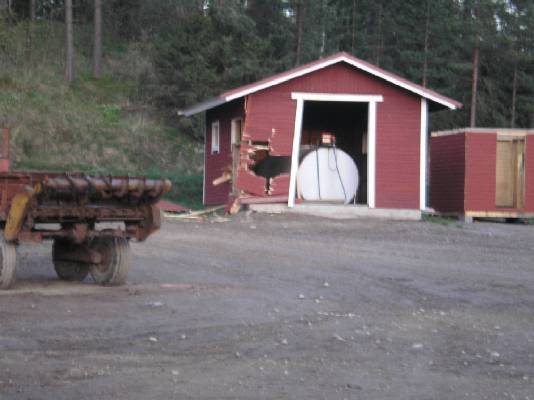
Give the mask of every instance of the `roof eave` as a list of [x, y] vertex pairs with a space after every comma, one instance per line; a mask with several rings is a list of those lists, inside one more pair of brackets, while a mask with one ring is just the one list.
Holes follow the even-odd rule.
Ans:
[[229, 101], [234, 100], [285, 82], [290, 80], [341, 62], [345, 62], [350, 65], [371, 75], [377, 77], [406, 90], [443, 106], [451, 110], [461, 109], [463, 105], [452, 99], [447, 98], [432, 91], [406, 81], [402, 78], [356, 59], [345, 53], [342, 53], [335, 57], [329, 58], [287, 75], [282, 75], [270, 80], [255, 84], [250, 85], [242, 90], [237, 91], [233, 90], [221, 94]]
[[318, 62], [311, 63], [303, 68], [298, 69], [291, 73], [281, 74], [272, 78], [257, 82], [244, 87], [228, 91], [223, 93], [218, 97], [180, 111], [178, 115], [190, 116], [207, 110], [233, 100], [247, 96], [251, 94], [302, 76], [340, 62], [344, 62], [356, 68], [404, 89], [435, 103], [451, 110], [456, 110], [462, 108], [462, 104], [452, 99], [448, 98], [421, 86], [408, 81], [401, 77], [383, 70], [364, 61], [356, 58], [346, 53], [341, 53], [333, 57], [330, 57]]
[[182, 109], [178, 111], [178, 115], [188, 117], [213, 108], [223, 104], [229, 101], [225, 98], [221, 97], [216, 97], [203, 102], [197, 104], [188, 108]]

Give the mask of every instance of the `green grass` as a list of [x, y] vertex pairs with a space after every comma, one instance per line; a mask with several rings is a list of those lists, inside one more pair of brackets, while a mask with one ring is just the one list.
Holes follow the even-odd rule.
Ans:
[[26, 40], [26, 30], [21, 26], [2, 31], [12, 45], [0, 49], [0, 127], [9, 127], [11, 131], [11, 151], [13, 168], [21, 170], [76, 171], [97, 174], [137, 175], [170, 178], [174, 185], [169, 199], [190, 207], [200, 208], [202, 192], [202, 147], [200, 143], [182, 134], [178, 127], [178, 121], [164, 115], [151, 105], [148, 94], [144, 93], [140, 77], [145, 71], [138, 71], [130, 65], [148, 65], [139, 49], [133, 52], [123, 49], [119, 52], [106, 54], [103, 78], [95, 79], [90, 76], [90, 61], [82, 53], [76, 54], [76, 79], [69, 84], [62, 79], [61, 54], [62, 30], [51, 23], [37, 26], [36, 46], [30, 61], [24, 47]]
[[165, 197], [168, 199], [177, 203], [195, 210], [203, 208], [202, 200], [203, 190], [202, 186], [203, 184], [203, 174], [196, 174], [194, 175], [189, 175], [171, 176], [170, 178], [173, 183], [173, 187], [170, 193]]
[[177, 170], [173, 171], [163, 171], [157, 168], [153, 167], [146, 170], [140, 170], [136, 171], [111, 168], [104, 169], [82, 164], [78, 164], [74, 163], [61, 166], [31, 160], [23, 162], [17, 164], [16, 169], [26, 171], [74, 172], [78, 172], [96, 175], [106, 174], [117, 175], [142, 176], [155, 179], [164, 178], [170, 179], [173, 185], [171, 191], [163, 197], [167, 200], [195, 210], [203, 208], [202, 200], [203, 192], [203, 173], [188, 174]]
[[454, 217], [446, 217], [437, 215], [423, 214], [422, 219], [423, 221], [439, 225], [446, 226], [451, 226], [462, 227], [462, 224], [458, 222], [458, 219]]

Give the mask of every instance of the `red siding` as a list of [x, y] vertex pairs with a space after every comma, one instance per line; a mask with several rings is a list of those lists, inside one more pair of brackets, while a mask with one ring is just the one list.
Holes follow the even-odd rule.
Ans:
[[442, 212], [464, 212], [465, 164], [465, 133], [455, 135], [432, 137], [430, 144], [430, 199], [432, 207], [436, 210]]
[[376, 177], [376, 207], [419, 209], [419, 172], [420, 118], [421, 102], [420, 98], [404, 90], [345, 64], [336, 64], [326, 68], [251, 95], [247, 99], [247, 114], [244, 131], [244, 138], [248, 140], [268, 141], [274, 130], [273, 155], [291, 155], [296, 103], [291, 97], [291, 92], [306, 92], [375, 95], [383, 95], [384, 101], [377, 106]]
[[470, 168], [472, 171], [466, 180], [466, 185], [469, 195], [466, 195], [466, 205], [465, 209], [468, 211], [489, 211], [493, 212], [502, 211], [509, 211], [530, 212], [534, 212], [534, 189], [533, 185], [534, 175], [534, 136], [527, 134], [525, 154], [525, 207], [520, 209], [496, 207], [495, 195], [496, 183], [496, 149], [497, 133], [482, 134], [478, 133], [467, 133], [469, 150], [467, 157], [468, 161], [468, 172]]
[[486, 211], [496, 209], [495, 205], [496, 177], [496, 141], [497, 137], [496, 133], [480, 133], [467, 133], [465, 142], [466, 150], [466, 157], [465, 178], [466, 182], [465, 203], [465, 210], [478, 211]]
[[[431, 144], [431, 194], [432, 206], [437, 210], [443, 212], [462, 212], [466, 211], [477, 212], [534, 212], [534, 135], [527, 135], [525, 154], [525, 208], [519, 209], [496, 207], [496, 160], [497, 132], [489, 130], [485, 132], [470, 132], [466, 129], [466, 132], [442, 137], [433, 137]], [[460, 181], [466, 190], [463, 196], [463, 207], [460, 202]]]
[[[231, 183], [225, 183], [218, 186], [213, 186], [212, 181], [216, 178], [222, 175], [225, 168], [232, 165], [231, 146], [231, 119], [243, 117], [243, 100], [239, 99], [208, 111], [206, 115], [205, 142], [204, 194], [204, 205], [213, 205], [226, 203], [231, 192], [232, 188]], [[218, 120], [220, 124], [220, 152], [217, 154], [211, 154], [211, 124]]]
[[525, 159], [525, 211], [530, 212], [534, 212], [534, 135], [528, 135], [526, 140]]

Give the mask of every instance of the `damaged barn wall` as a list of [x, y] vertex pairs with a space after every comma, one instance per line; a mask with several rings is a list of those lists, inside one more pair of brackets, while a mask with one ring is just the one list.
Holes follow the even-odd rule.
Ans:
[[[303, 92], [368, 95], [383, 95], [384, 101], [377, 106], [376, 171], [376, 207], [419, 209], [419, 160], [421, 104], [420, 98], [404, 90], [346, 64], [337, 64], [267, 89], [249, 95], [247, 99], [247, 110], [243, 139], [269, 143], [270, 155], [279, 156], [291, 156], [295, 120], [296, 102], [291, 99], [291, 92]], [[276, 193], [289, 192], [289, 180], [283, 182], [283, 191], [278, 183]]]
[[[232, 188], [231, 182], [227, 182], [216, 186], [212, 183], [215, 179], [221, 176], [226, 168], [232, 165], [231, 132], [231, 121], [235, 118], [243, 118], [244, 110], [244, 99], [239, 99], [232, 102], [228, 103], [207, 111], [206, 115], [205, 146], [204, 191], [204, 205], [214, 205], [226, 203]], [[220, 150], [218, 154], [211, 154], [211, 129], [212, 123], [218, 120], [220, 124], [220, 137], [219, 144]]]

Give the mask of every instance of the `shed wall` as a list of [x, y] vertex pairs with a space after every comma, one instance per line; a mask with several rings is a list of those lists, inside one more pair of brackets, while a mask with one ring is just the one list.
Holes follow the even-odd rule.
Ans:
[[[204, 205], [214, 205], [226, 203], [231, 192], [232, 188], [231, 182], [225, 183], [218, 186], [213, 186], [213, 180], [221, 176], [225, 168], [232, 165], [231, 132], [231, 121], [235, 118], [243, 118], [243, 107], [244, 101], [240, 99], [207, 111], [206, 116], [205, 139], [204, 197]], [[220, 150], [218, 154], [211, 154], [211, 126], [214, 121], [219, 121], [220, 125]]]
[[430, 194], [431, 206], [436, 210], [442, 212], [464, 212], [464, 206], [465, 166], [465, 133], [455, 135], [436, 137], [431, 137], [430, 148]]
[[489, 132], [487, 133], [467, 133], [465, 143], [466, 148], [465, 183], [466, 188], [465, 195], [465, 210], [483, 211], [487, 211], [496, 209], [495, 202], [496, 180], [496, 141], [497, 137], [496, 133]]
[[272, 150], [271, 155], [291, 156], [295, 120], [296, 102], [291, 99], [291, 92], [333, 93], [338, 94], [382, 95], [385, 100], [377, 105], [376, 166], [376, 207], [419, 209], [419, 188], [421, 105], [420, 98], [404, 90], [345, 64], [336, 64], [326, 68], [248, 96], [244, 134], [244, 139], [249, 140], [270, 142]]
[[534, 135], [527, 135], [526, 141], [525, 156], [525, 211], [530, 212], [534, 212]]
[[496, 207], [496, 173], [497, 133], [493, 130], [472, 132], [467, 131], [447, 136], [431, 137], [431, 201], [432, 207], [441, 212], [521, 212], [530, 213], [534, 212], [534, 135], [527, 135], [525, 151], [525, 205], [523, 209]]
[[466, 172], [466, 190], [465, 211], [507, 212], [505, 211], [534, 212], [534, 189], [533, 185], [534, 175], [534, 136], [527, 134], [525, 153], [525, 196], [524, 209], [496, 207], [496, 167], [497, 133], [491, 131], [487, 133], [466, 133], [467, 143], [466, 157], [467, 161]]

